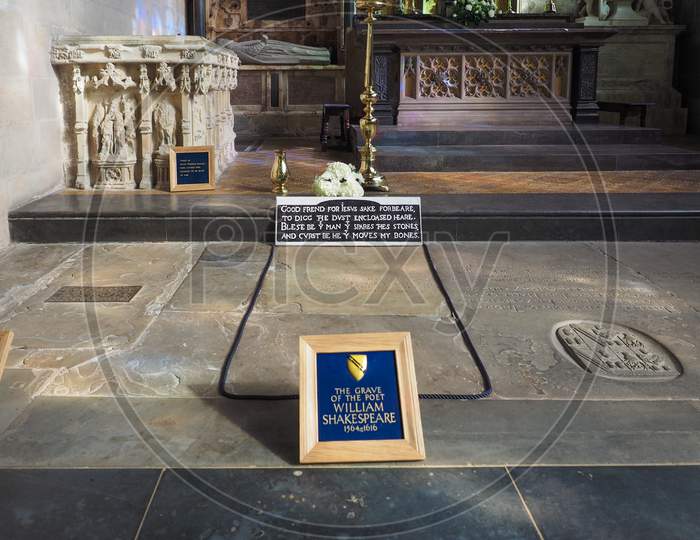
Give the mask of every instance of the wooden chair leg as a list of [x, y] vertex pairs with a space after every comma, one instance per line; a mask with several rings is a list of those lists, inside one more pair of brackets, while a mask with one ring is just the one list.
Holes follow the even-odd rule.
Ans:
[[624, 126], [626, 124], [627, 116], [627, 112], [626, 110], [620, 112], [620, 123], [619, 121], [620, 126]]
[[329, 127], [328, 122], [328, 117], [324, 112], [322, 117], [321, 128], [321, 135], [320, 139], [322, 151], [326, 152], [328, 144], [328, 131]]
[[346, 149], [351, 149], [351, 143], [352, 139], [351, 135], [350, 114], [350, 110], [345, 110], [343, 114], [343, 118], [345, 129], [345, 136], [343, 140]]

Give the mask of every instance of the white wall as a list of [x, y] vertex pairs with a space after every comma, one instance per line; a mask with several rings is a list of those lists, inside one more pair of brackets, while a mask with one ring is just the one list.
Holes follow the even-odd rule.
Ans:
[[7, 212], [34, 198], [63, 186], [61, 112], [56, 76], [50, 63], [50, 49], [52, 39], [61, 35], [78, 34], [92, 35], [173, 34], [185, 34], [185, 0], [0, 0], [0, 134], [0, 248], [9, 242]]

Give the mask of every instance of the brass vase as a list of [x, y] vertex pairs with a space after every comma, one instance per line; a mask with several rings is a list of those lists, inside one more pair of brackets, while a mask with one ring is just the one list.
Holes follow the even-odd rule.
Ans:
[[271, 171], [271, 179], [273, 186], [272, 192], [279, 195], [286, 195], [288, 192], [287, 183], [289, 176], [289, 172], [286, 159], [286, 152], [283, 150], [276, 150], [274, 162]]

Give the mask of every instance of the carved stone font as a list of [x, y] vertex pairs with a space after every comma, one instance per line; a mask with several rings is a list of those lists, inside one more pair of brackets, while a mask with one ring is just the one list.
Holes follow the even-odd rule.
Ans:
[[230, 93], [237, 85], [238, 57], [202, 38], [173, 36], [169, 37], [126, 37], [122, 38], [72, 37], [59, 40], [52, 50], [51, 57], [59, 75], [66, 119], [64, 128], [70, 145], [65, 170], [70, 171], [67, 183], [81, 189], [110, 189], [151, 188], [156, 177], [166, 186], [169, 149], [174, 145], [195, 146], [214, 146], [218, 174], [235, 159], [233, 120]]

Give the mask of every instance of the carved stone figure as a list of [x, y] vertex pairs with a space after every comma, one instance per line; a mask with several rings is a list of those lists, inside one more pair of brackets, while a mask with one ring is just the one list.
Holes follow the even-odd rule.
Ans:
[[127, 96], [116, 96], [110, 101], [105, 101], [97, 104], [91, 123], [92, 135], [97, 151], [97, 159], [102, 162], [117, 162], [135, 160], [134, 144], [136, 136], [135, 105]]
[[136, 106], [134, 101], [122, 95], [122, 102], [124, 122], [124, 128], [126, 143], [128, 151], [128, 157], [135, 157], [135, 143], [137, 134], [136, 127]]
[[209, 91], [211, 83], [211, 67], [206, 65], [198, 65], [195, 69], [194, 76], [194, 80], [195, 92], [202, 94], [207, 94]]
[[157, 89], [163, 86], [167, 87], [170, 91], [174, 91], [177, 89], [177, 85], [175, 79], [172, 68], [165, 62], [163, 62], [158, 65], [155, 81], [154, 82]]
[[150, 81], [148, 73], [148, 67], [144, 64], [140, 64], [140, 75], [139, 90], [142, 95], [147, 95], [150, 91]]
[[577, 6], [577, 17], [596, 18], [602, 21], [609, 21], [613, 25], [617, 23], [624, 24], [646, 24], [654, 21], [660, 24], [673, 24], [670, 14], [672, 7], [672, 0], [579, 0]]
[[136, 84], [129, 75], [128, 76], [124, 70], [117, 68], [113, 63], [107, 63], [105, 67], [99, 70], [99, 76], [93, 76], [92, 82], [93, 88], [98, 88], [102, 86], [109, 86], [110, 82], [114, 85], [126, 89], [135, 86]]
[[191, 90], [190, 67], [184, 64], [181, 68], [180, 85], [180, 89], [181, 93], [186, 94], [190, 94]]
[[236, 53], [244, 64], [296, 65], [300, 64], [323, 65], [330, 64], [330, 52], [324, 48], [306, 46], [270, 39], [263, 34], [262, 39], [242, 42], [237, 42], [223, 38], [218, 39], [217, 43]]
[[[91, 132], [94, 145], [97, 150], [97, 156], [99, 160], [105, 160], [111, 151], [112, 145], [111, 137], [114, 130], [111, 128], [104, 132], [105, 124], [104, 124], [107, 113], [108, 106], [104, 103], [98, 103], [95, 109], [91, 122]], [[106, 140], [107, 136], [110, 139]]]
[[633, 5], [634, 10], [645, 12], [648, 17], [657, 21], [662, 24], [673, 24], [667, 8], [663, 5], [662, 0], [634, 0]]
[[578, 17], [597, 16], [596, 6], [597, 0], [579, 0], [577, 10]]
[[85, 90], [85, 78], [81, 74], [81, 70], [79, 66], [74, 66], [73, 71], [73, 90], [75, 94], [83, 94]]
[[170, 147], [174, 146], [175, 142], [174, 136], [176, 124], [176, 112], [174, 106], [168, 102], [162, 101], [154, 108], [154, 124], [159, 143], [158, 153], [168, 155]]

